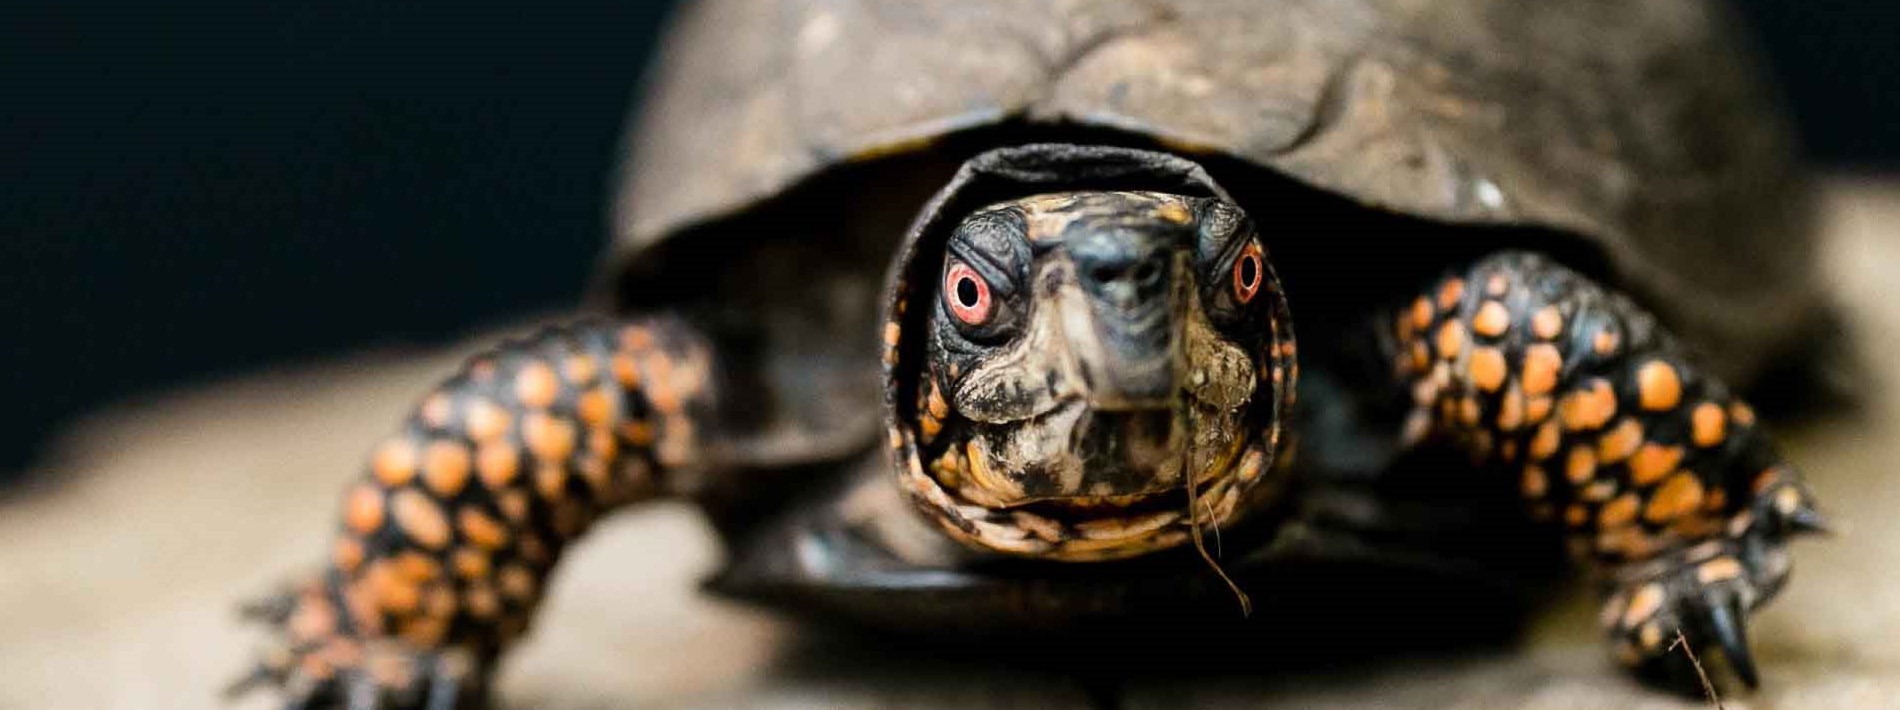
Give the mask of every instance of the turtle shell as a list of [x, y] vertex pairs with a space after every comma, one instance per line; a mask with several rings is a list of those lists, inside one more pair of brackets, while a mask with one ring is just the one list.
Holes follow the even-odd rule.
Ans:
[[[1719, 374], [1744, 384], [1805, 333], [1799, 326], [1820, 307], [1808, 198], [1794, 167], [1784, 125], [1722, 8], [1700, 0], [1609, 0], [1579, 4], [1506, 0], [1167, 0], [1025, 3], [1002, 0], [704, 0], [681, 9], [627, 146], [606, 278], [621, 307], [681, 303], [749, 326], [762, 369], [796, 374], [766, 377], [811, 389], [798, 411], [766, 417], [794, 422], [800, 438], [838, 442], [876, 437], [875, 294], [889, 256], [916, 212], [966, 158], [988, 148], [1037, 141], [1104, 144], [1167, 150], [1202, 162], [1236, 193], [1254, 178], [1280, 180], [1362, 210], [1461, 228], [1430, 231], [1413, 249], [1449, 269], [1477, 238], [1581, 243], [1606, 277], [1652, 308]], [[1269, 237], [1282, 257], [1336, 248], [1295, 233]], [[1297, 268], [1284, 266], [1296, 318], [1303, 312]]]

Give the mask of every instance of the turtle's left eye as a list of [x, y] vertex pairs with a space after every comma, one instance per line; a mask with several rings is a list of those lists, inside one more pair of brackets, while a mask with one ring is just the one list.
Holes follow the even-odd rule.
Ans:
[[965, 325], [978, 326], [988, 322], [995, 311], [991, 289], [988, 283], [977, 271], [961, 261], [955, 261], [947, 268], [942, 289], [945, 301], [954, 317]]
[[1265, 269], [1263, 251], [1257, 241], [1249, 241], [1235, 260], [1232, 267], [1232, 276], [1233, 294], [1237, 303], [1243, 305], [1249, 303], [1258, 292], [1265, 278]]

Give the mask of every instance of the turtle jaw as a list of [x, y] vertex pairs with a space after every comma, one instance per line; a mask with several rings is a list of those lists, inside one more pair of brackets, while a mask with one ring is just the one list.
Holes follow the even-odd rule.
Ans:
[[[1258, 485], [1274, 459], [1284, 407], [1286, 365], [1271, 342], [1245, 348], [1222, 337], [1190, 297], [1176, 320], [1175, 365], [1162, 402], [1132, 406], [1119, 389], [1110, 397], [1097, 397], [1073, 357], [1046, 357], [1051, 349], [1066, 350], [1072, 338], [1036, 337], [1036, 324], [1016, 347], [982, 363], [953, 385], [927, 373], [920, 387], [917, 425], [894, 428], [901, 483], [922, 511], [956, 539], [979, 551], [1062, 561], [1093, 561], [1133, 557], [1186, 544], [1195, 528], [1228, 527], [1259, 502]], [[998, 390], [1012, 395], [1001, 400], [992, 396]]]
[[927, 463], [923, 458], [915, 432], [899, 429], [892, 432], [898, 455], [900, 485], [925, 516], [934, 521], [951, 537], [980, 552], [1064, 562], [1085, 562], [1124, 559], [1182, 546], [1191, 540], [1193, 528], [1228, 528], [1258, 502], [1258, 485], [1270, 469], [1277, 435], [1246, 436], [1194, 477], [1194, 487], [1179, 486], [1157, 491], [1124, 495], [1033, 499], [1009, 505], [987, 505], [969, 495], [971, 489], [958, 486], [965, 478], [987, 475], [979, 458], [964, 456], [956, 446]]
[[[1246, 409], [1212, 406], [1185, 390], [1177, 390], [1175, 407], [1097, 410], [1088, 398], [1075, 398], [1050, 411], [1022, 421], [969, 426], [928, 463], [929, 472], [911, 485], [926, 489], [927, 511], [959, 539], [979, 549], [1018, 556], [1083, 561], [1131, 557], [1185, 544], [1192, 526], [1223, 528], [1244, 512], [1243, 483], [1259, 479], [1270, 444], [1244, 424]], [[1052, 452], [1034, 445], [1039, 442], [1067, 442]]]

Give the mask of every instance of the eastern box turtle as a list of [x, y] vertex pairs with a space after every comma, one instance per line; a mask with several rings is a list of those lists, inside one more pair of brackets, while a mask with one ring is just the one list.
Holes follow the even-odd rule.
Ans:
[[[1787, 580], [1790, 537], [1823, 527], [1810, 493], [1736, 393], [1807, 357], [1825, 315], [1806, 198], [1775, 106], [1765, 98], [1720, 9], [1700, 0], [1241, 0], [1023, 3], [1004, 0], [709, 0], [682, 10], [631, 143], [595, 316], [480, 353], [421, 402], [343, 496], [341, 522], [322, 573], [255, 608], [279, 641], [249, 680], [279, 686], [292, 707], [450, 707], [481, 703], [496, 659], [525, 632], [562, 549], [605, 513], [664, 497], [697, 501], [726, 541], [732, 562], [707, 585], [720, 593], [878, 627], [956, 635], [1084, 632], [1096, 640], [1163, 627], [1278, 630], [1295, 600], [1363, 604], [1354, 614], [1401, 621], [1434, 590], [1572, 553], [1604, 591], [1602, 624], [1613, 657], [1646, 676], [1682, 678], [1676, 633], [1755, 683], [1743, 622]], [[1351, 579], [1335, 596], [1298, 589], [1326, 576]]]

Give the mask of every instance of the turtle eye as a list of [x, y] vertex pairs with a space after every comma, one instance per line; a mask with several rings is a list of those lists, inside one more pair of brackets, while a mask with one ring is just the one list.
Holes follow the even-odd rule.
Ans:
[[1264, 278], [1265, 269], [1263, 251], [1257, 242], [1250, 241], [1232, 264], [1233, 293], [1238, 304], [1248, 304], [1258, 292]]
[[965, 325], [982, 325], [990, 319], [994, 312], [992, 296], [990, 286], [979, 273], [963, 262], [952, 262], [946, 272], [942, 289], [946, 303], [954, 316]]

